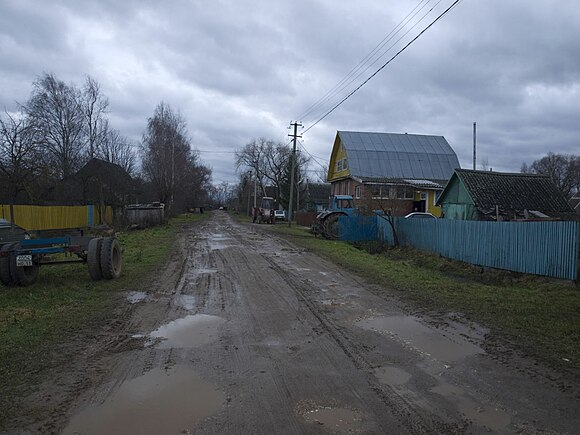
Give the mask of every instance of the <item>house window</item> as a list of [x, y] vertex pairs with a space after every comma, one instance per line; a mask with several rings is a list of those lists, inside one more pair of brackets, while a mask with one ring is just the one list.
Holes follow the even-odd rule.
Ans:
[[343, 161], [342, 166], [343, 164], [343, 170], [344, 170], [348, 169], [347, 158], [344, 158]]
[[343, 167], [342, 166], [342, 160], [338, 160], [337, 165], [337, 172], [338, 172], [342, 171]]
[[355, 187], [355, 197], [356, 199], [360, 199], [361, 197], [361, 186], [359, 185]]

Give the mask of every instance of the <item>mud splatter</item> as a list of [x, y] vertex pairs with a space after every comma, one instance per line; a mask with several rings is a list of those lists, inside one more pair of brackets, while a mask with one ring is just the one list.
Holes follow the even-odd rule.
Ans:
[[117, 391], [106, 399], [104, 403], [87, 408], [72, 418], [62, 434], [106, 434], [123, 433], [156, 434], [164, 433], [171, 434], [186, 433], [199, 421], [217, 412], [224, 400], [224, 393], [202, 380], [188, 366], [178, 365], [167, 371], [159, 368], [152, 370], [140, 377], [124, 382]]

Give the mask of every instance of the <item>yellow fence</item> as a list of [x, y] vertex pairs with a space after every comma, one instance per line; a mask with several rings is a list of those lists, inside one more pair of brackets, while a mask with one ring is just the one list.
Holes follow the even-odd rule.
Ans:
[[[14, 223], [19, 226], [27, 230], [40, 230], [90, 227], [101, 223], [99, 208], [92, 205], [84, 206], [43, 206], [21, 205], [14, 205]], [[0, 218], [10, 221], [10, 205], [0, 205]], [[111, 206], [106, 206], [104, 214], [104, 221], [111, 226], [113, 219], [113, 214]]]

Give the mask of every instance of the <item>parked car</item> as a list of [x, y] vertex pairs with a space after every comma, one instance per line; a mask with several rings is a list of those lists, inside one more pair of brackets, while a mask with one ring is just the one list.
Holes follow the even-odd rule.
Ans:
[[274, 218], [277, 220], [286, 220], [286, 211], [284, 210], [275, 210], [274, 213]]
[[422, 219], [438, 219], [433, 214], [426, 212], [413, 212], [406, 215], [405, 218]]

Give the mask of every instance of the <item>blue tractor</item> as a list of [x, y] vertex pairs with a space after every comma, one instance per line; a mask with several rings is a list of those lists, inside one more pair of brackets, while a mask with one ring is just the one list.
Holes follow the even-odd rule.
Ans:
[[326, 210], [318, 214], [312, 226], [311, 230], [315, 236], [322, 235], [327, 239], [336, 240], [339, 234], [338, 220], [340, 216], [359, 216], [359, 211], [353, 205], [353, 197], [350, 195], [336, 195], [329, 198], [329, 208]]

